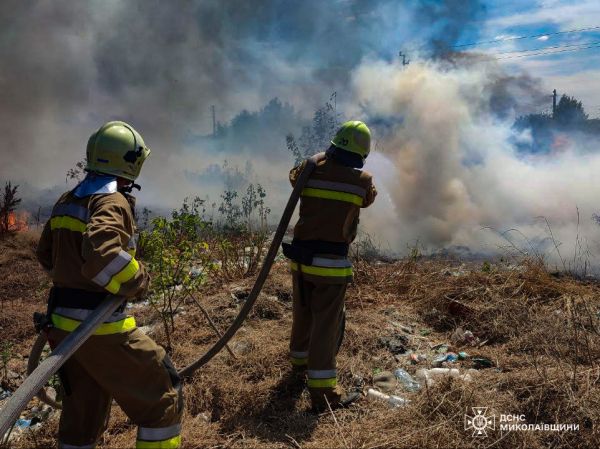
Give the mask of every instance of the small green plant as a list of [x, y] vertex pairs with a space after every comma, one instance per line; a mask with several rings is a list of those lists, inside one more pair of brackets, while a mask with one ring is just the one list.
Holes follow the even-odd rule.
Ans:
[[[227, 279], [231, 279], [251, 275], [255, 273], [261, 260], [269, 233], [267, 220], [270, 213], [270, 208], [266, 206], [265, 199], [267, 194], [264, 188], [259, 184], [249, 184], [244, 195], [240, 198], [237, 192], [227, 190], [221, 195], [222, 201], [218, 210], [222, 218], [211, 229], [211, 240], [215, 258], [220, 262], [220, 275]], [[239, 197], [240, 203], [236, 202]]]
[[204, 239], [207, 224], [203, 219], [203, 201], [196, 197], [191, 201], [186, 199], [179, 211], [173, 211], [170, 219], [158, 216], [151, 221], [151, 229], [140, 234], [139, 246], [144, 259], [152, 275], [149, 302], [160, 318], [165, 332], [167, 350], [171, 351], [172, 345], [171, 336], [175, 329], [174, 318], [186, 297], [184, 292], [197, 290], [206, 280], [211, 270], [216, 268], [209, 251], [209, 245]]
[[490, 273], [492, 268], [490, 262], [486, 261], [484, 261], [482, 265], [481, 271], [484, 273]]
[[422, 256], [422, 254], [420, 249], [418, 245], [418, 241], [417, 241], [414, 246], [410, 248], [409, 253], [409, 259], [413, 262], [417, 262]]
[[1, 383], [4, 384], [8, 383], [8, 366], [11, 360], [15, 358], [14, 351], [14, 346], [12, 342], [8, 341], [4, 341], [0, 347], [0, 371], [2, 374]]

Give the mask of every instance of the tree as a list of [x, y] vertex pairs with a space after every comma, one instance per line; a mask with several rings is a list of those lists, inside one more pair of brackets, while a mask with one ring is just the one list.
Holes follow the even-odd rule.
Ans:
[[523, 153], [548, 153], [552, 152], [556, 141], [556, 133], [567, 134], [570, 132], [583, 132], [593, 134], [598, 134], [600, 130], [600, 125], [594, 120], [589, 120], [588, 116], [585, 112], [582, 102], [573, 97], [562, 95], [553, 115], [544, 113], [534, 114], [518, 117], [514, 124], [514, 128], [520, 131], [528, 129], [531, 131], [531, 141], [520, 141], [515, 143], [518, 150]]
[[563, 94], [556, 108], [553, 119], [563, 125], [568, 125], [583, 124], [588, 120], [588, 116], [585, 112], [582, 102], [573, 97], [570, 97]]
[[330, 101], [326, 102], [324, 106], [316, 110], [313, 116], [312, 124], [303, 128], [300, 136], [297, 140], [291, 133], [286, 136], [286, 144], [287, 148], [292, 154], [295, 160], [295, 165], [299, 164], [302, 160], [320, 151], [324, 151], [330, 144], [330, 141], [334, 134], [338, 125], [337, 114], [336, 110], [331, 100], [335, 96], [331, 95]]
[[11, 231], [11, 225], [10, 218], [17, 206], [21, 203], [21, 199], [17, 197], [17, 192], [19, 185], [12, 186], [11, 182], [9, 181], [5, 183], [4, 190], [0, 204], [0, 237]]

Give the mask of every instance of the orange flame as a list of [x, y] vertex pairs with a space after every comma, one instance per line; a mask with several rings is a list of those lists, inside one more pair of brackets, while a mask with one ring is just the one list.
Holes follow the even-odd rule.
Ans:
[[26, 212], [22, 212], [16, 213], [11, 211], [8, 216], [8, 230], [11, 231], [21, 232], [29, 230], [28, 222], [29, 214]]

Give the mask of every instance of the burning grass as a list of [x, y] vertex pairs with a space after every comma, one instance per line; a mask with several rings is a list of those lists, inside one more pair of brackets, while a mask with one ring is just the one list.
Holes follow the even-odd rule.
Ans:
[[[470, 329], [481, 343], [473, 347], [454, 345], [452, 349], [488, 357], [496, 367], [480, 370], [471, 383], [449, 377], [416, 393], [397, 392], [412, 401], [406, 408], [389, 409], [387, 404], [363, 400], [351, 408], [317, 416], [310, 413], [307, 392], [295, 389], [287, 358], [287, 340], [291, 322], [290, 281], [285, 262], [277, 263], [248, 321], [229, 344], [236, 356], [235, 360], [225, 350], [185, 384], [186, 406], [183, 430], [184, 447], [350, 447], [354, 448], [439, 447], [473, 448], [478, 447], [597, 447], [600, 418], [600, 315], [599, 285], [548, 274], [541, 266], [530, 263], [484, 267], [457, 262], [421, 259], [384, 264], [360, 262], [356, 263], [356, 284], [349, 289], [347, 301], [348, 316], [346, 337], [337, 363], [342, 385], [346, 388], [371, 386], [374, 373], [402, 366], [413, 374], [418, 367], [426, 367], [431, 360], [413, 367], [406, 356], [394, 354], [379, 341], [382, 336], [402, 336], [408, 349], [421, 353], [440, 343], [449, 343], [456, 328]], [[215, 341], [215, 335], [198, 308], [188, 301], [176, 319], [172, 357], [179, 367], [192, 361]], [[224, 330], [238, 312], [252, 281], [246, 279], [235, 284], [227, 284], [198, 298], [219, 327]], [[109, 427], [101, 447], [128, 447], [135, 440], [135, 428], [115, 405]], [[577, 432], [499, 431], [499, 414], [524, 415], [527, 424], [579, 424]], [[496, 430], [490, 430], [487, 439], [475, 438], [464, 427], [464, 413], [471, 413], [471, 407], [488, 407], [488, 414], [496, 414]], [[49, 446], [56, 428], [56, 419], [34, 436], [26, 433], [13, 447]], [[30, 327], [30, 311], [18, 308], [22, 327]], [[153, 337], [161, 343], [164, 339], [160, 326], [153, 326]], [[38, 278], [29, 277], [30, 292], [41, 288]], [[470, 361], [461, 361], [451, 364], [462, 370], [472, 367]], [[12, 302], [31, 301], [26, 294]], [[10, 335], [30, 335], [30, 330]], [[146, 325], [152, 315], [143, 314]], [[34, 262], [28, 259], [27, 265], [33, 270]], [[42, 309], [41, 297], [35, 303]], [[27, 339], [16, 342], [26, 346]]]

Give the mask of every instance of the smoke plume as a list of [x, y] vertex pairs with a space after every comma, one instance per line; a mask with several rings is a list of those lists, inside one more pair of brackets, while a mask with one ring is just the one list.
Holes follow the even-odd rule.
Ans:
[[[575, 255], [576, 239], [590, 238], [598, 230], [591, 218], [597, 207], [596, 201], [600, 188], [592, 179], [600, 168], [600, 154], [581, 151], [575, 145], [559, 154], [526, 157], [515, 153], [515, 139], [528, 139], [527, 135], [519, 135], [512, 126], [515, 112], [502, 107], [502, 114], [497, 114], [498, 86], [506, 93], [533, 84], [536, 80], [508, 77], [491, 61], [451, 68], [442, 63], [416, 63], [404, 68], [398, 64], [371, 60], [354, 71], [353, 84], [360, 108], [357, 112], [376, 117], [383, 123], [389, 123], [378, 132], [380, 153], [375, 155], [369, 163], [373, 172], [378, 173], [382, 193], [378, 206], [367, 212], [364, 222], [371, 233], [396, 251], [418, 242], [429, 248], [466, 246], [475, 251], [495, 252], [500, 244], [508, 243], [498, 236], [503, 230], [518, 229], [506, 235], [521, 249], [528, 252], [547, 253], [562, 265], [554, 244], [560, 245], [561, 257], [571, 260]], [[504, 94], [506, 105], [519, 109], [519, 97]], [[583, 248], [596, 251], [598, 244], [591, 239], [582, 243]], [[532, 88], [525, 103], [530, 103], [537, 90]], [[555, 242], [551, 242], [548, 220]]]
[[[531, 134], [511, 128], [516, 115], [540, 110], [549, 97], [542, 95], [539, 81], [521, 73], [505, 74], [497, 65], [478, 56], [448, 53], [460, 39], [476, 39], [478, 26], [485, 13], [482, 1], [307, 0], [302, 2], [274, 0], [198, 0], [190, 1], [128, 0], [52, 1], [4, 0], [0, 6], [0, 177], [21, 184], [29, 202], [49, 206], [64, 185], [65, 172], [83, 157], [87, 137], [105, 121], [118, 118], [130, 122], [141, 132], [153, 152], [139, 179], [144, 188], [137, 203], [166, 208], [177, 206], [186, 195], [210, 196], [213, 202], [227, 183], [260, 182], [267, 190], [275, 218], [289, 191], [286, 175], [293, 158], [285, 147], [285, 136], [310, 124], [312, 113], [336, 92], [338, 119], [365, 119], [375, 132], [376, 148], [368, 164], [382, 193], [373, 208], [366, 211], [362, 224], [378, 240], [398, 252], [417, 240], [431, 248], [464, 245], [478, 251], [498, 244], [498, 236], [484, 226], [500, 230], [516, 227], [530, 238], [536, 248], [547, 246], [545, 224], [535, 217], [546, 216], [558, 240], [570, 243], [578, 233], [576, 207], [580, 207], [580, 234], [593, 235], [595, 225], [591, 221], [597, 189], [593, 181], [600, 162], [589, 141], [584, 152], [577, 141], [551, 157], [517, 155], [514, 143], [530, 141]], [[434, 62], [419, 62], [415, 53], [407, 68], [395, 63], [398, 51], [413, 47], [437, 57]], [[212, 104], [219, 123], [233, 123], [224, 139], [212, 139]]]

